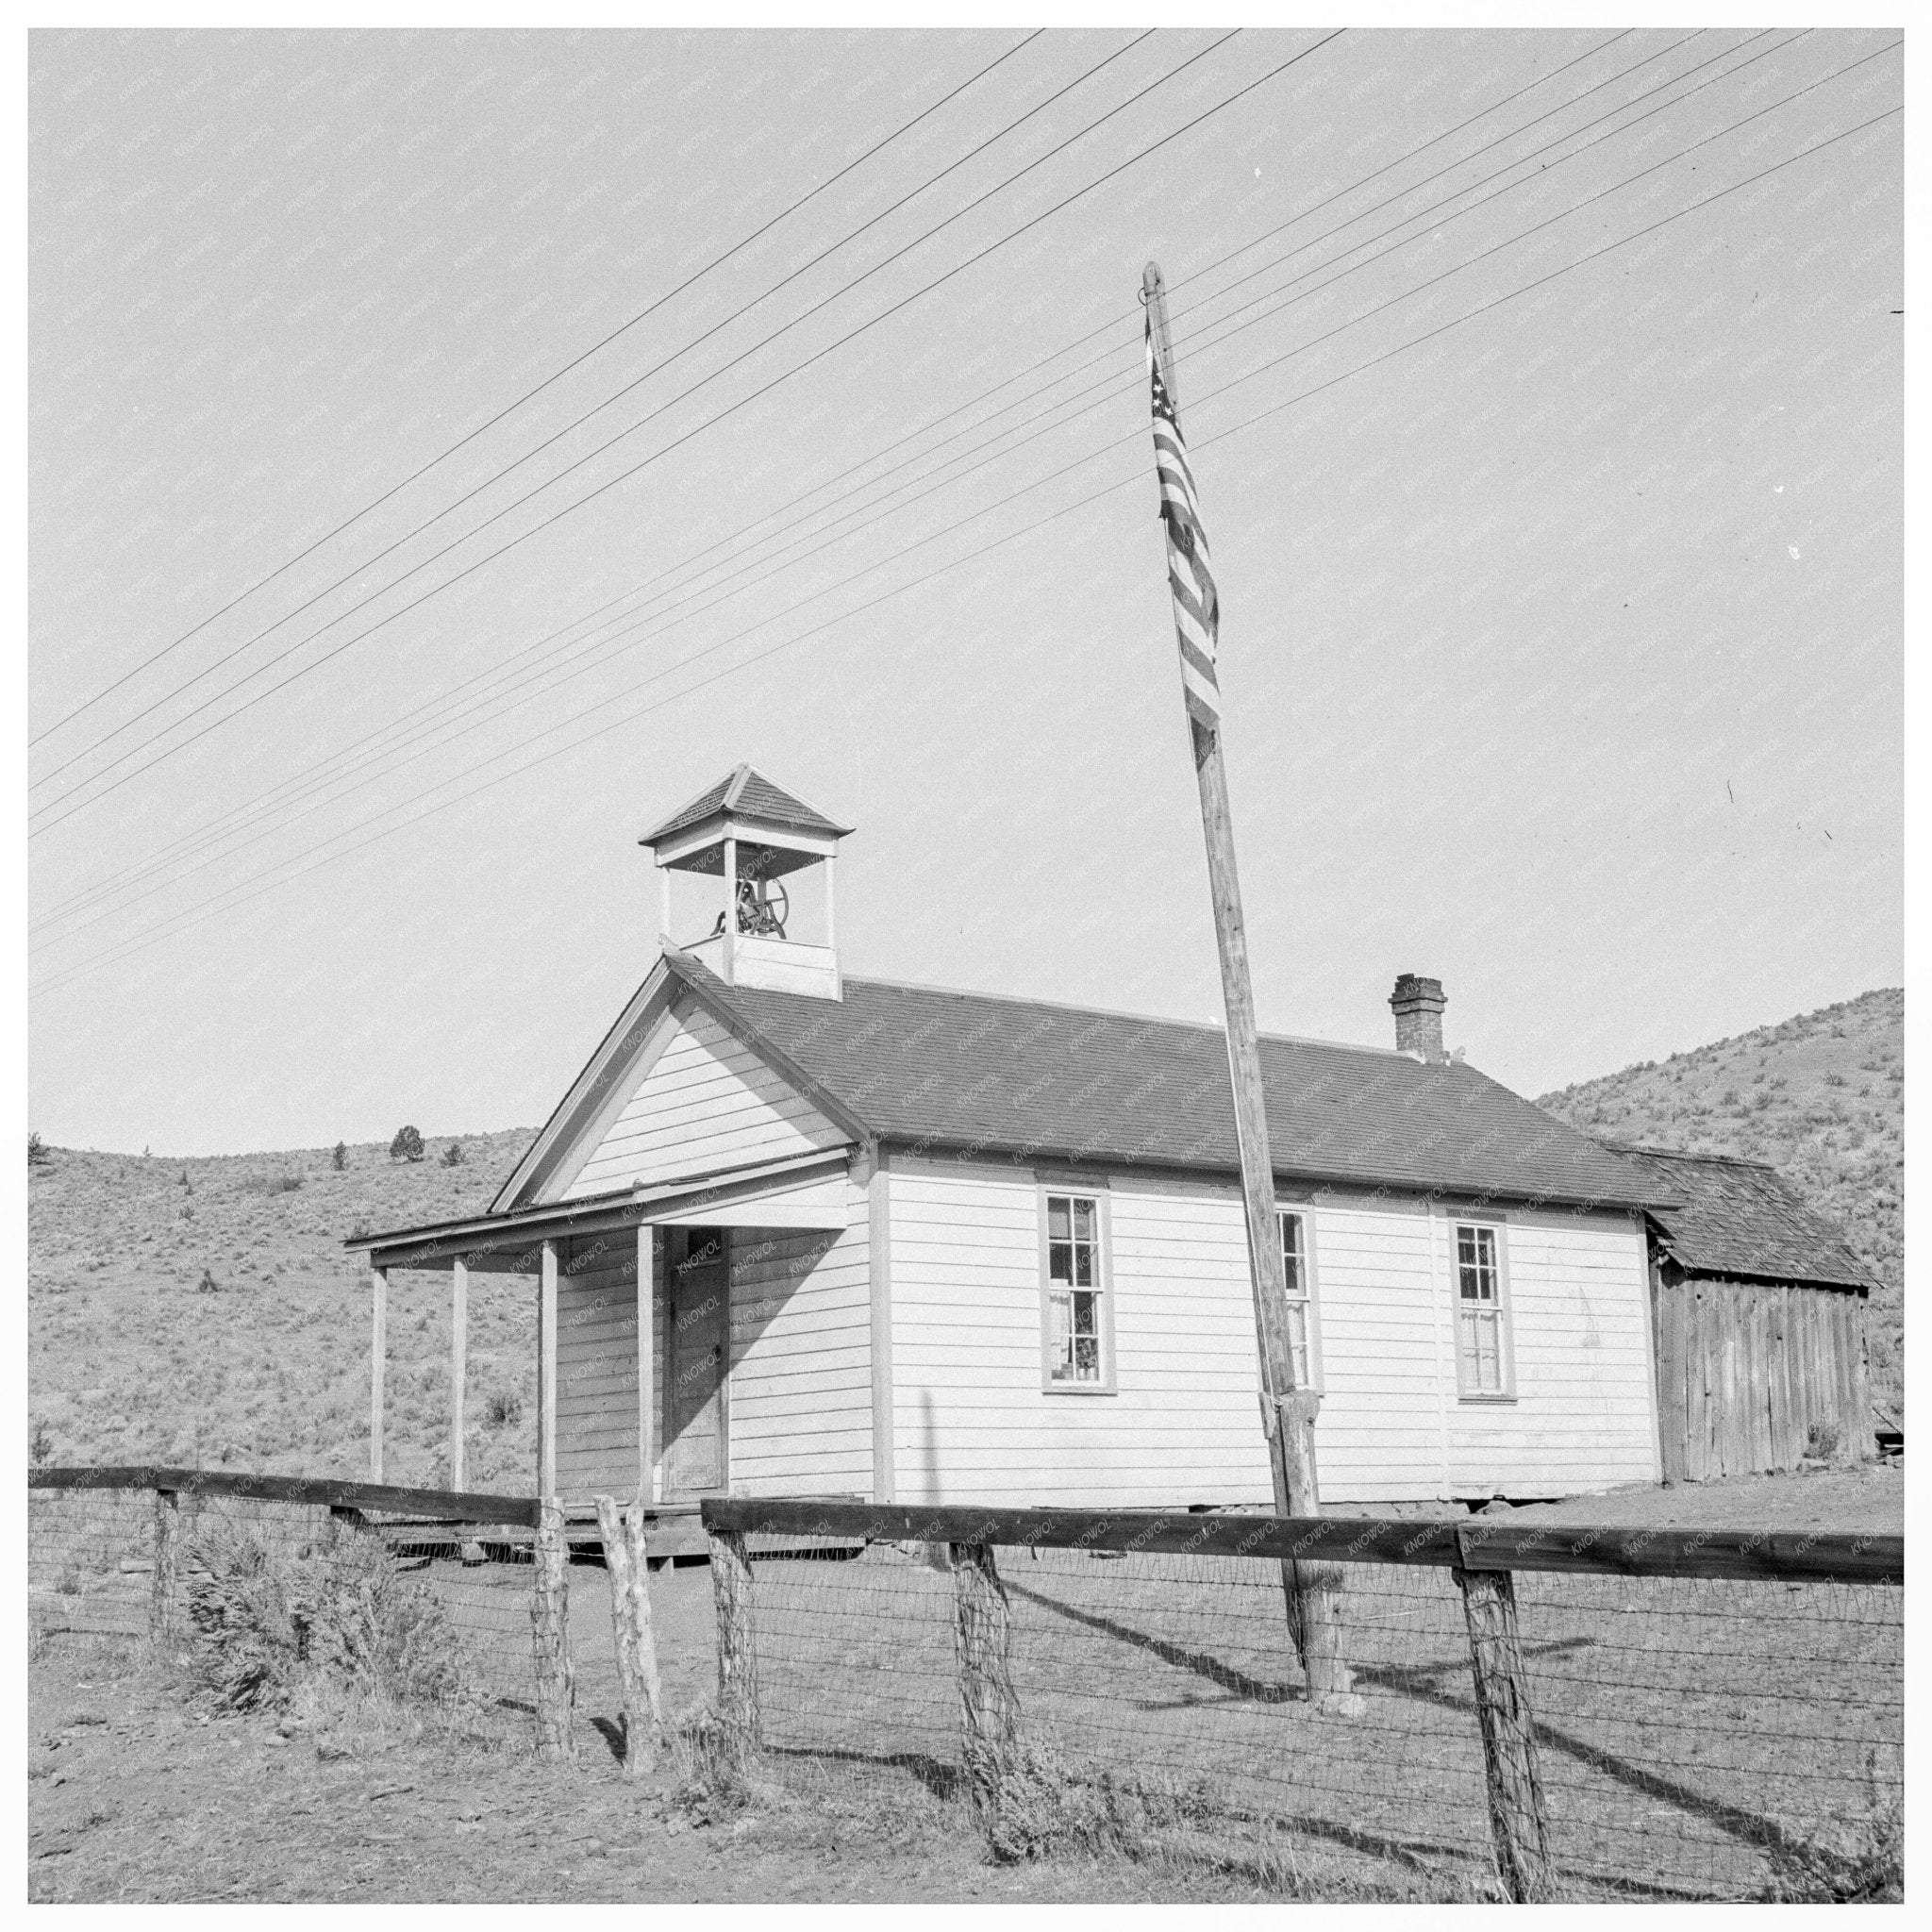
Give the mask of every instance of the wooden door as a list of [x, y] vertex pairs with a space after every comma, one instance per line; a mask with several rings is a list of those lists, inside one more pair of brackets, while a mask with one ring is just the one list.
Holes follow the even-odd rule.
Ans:
[[667, 1246], [669, 1340], [665, 1398], [664, 1500], [685, 1501], [725, 1491], [728, 1472], [724, 1380], [728, 1365], [728, 1262], [726, 1230], [696, 1228], [675, 1232]]

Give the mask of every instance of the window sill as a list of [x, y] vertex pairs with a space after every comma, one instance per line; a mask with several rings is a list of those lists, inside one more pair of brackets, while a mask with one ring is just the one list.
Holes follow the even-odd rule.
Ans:
[[1117, 1387], [1094, 1384], [1083, 1385], [1049, 1382], [1042, 1384], [1041, 1393], [1058, 1397], [1109, 1397], [1118, 1394]]
[[1467, 1405], [1491, 1406], [1514, 1406], [1519, 1400], [1518, 1395], [1512, 1392], [1458, 1392], [1458, 1402]]

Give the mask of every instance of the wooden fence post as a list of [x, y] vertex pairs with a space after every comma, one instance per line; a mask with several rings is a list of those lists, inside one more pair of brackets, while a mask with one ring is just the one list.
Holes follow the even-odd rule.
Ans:
[[727, 1743], [740, 1764], [759, 1747], [761, 1740], [754, 1615], [754, 1577], [743, 1535], [739, 1529], [708, 1527], [717, 1626], [718, 1657], [718, 1717]]
[[996, 1814], [1017, 1730], [1018, 1706], [1010, 1676], [1010, 1620], [1008, 1600], [997, 1571], [992, 1546], [982, 1542], [954, 1542], [950, 1546], [954, 1586], [955, 1627], [964, 1765], [973, 1805], [983, 1817]]
[[625, 1736], [624, 1777], [633, 1779], [643, 1774], [647, 1719], [655, 1741], [666, 1741], [652, 1619], [646, 1544], [641, 1507], [634, 1505], [621, 1515], [615, 1498], [601, 1493], [593, 1498], [610, 1579], [613, 1626], [624, 1711]]
[[180, 1540], [179, 1494], [173, 1490], [158, 1489], [155, 1493], [154, 1561], [149, 1619], [150, 1640], [158, 1645], [165, 1643], [177, 1633], [176, 1599]]
[[1491, 1834], [1500, 1877], [1513, 1901], [1525, 1903], [1544, 1902], [1554, 1897], [1554, 1873], [1533, 1720], [1520, 1642], [1512, 1575], [1507, 1571], [1471, 1571], [1458, 1566], [1453, 1572], [1463, 1597], [1478, 1719], [1484, 1750]]
[[574, 1726], [575, 1675], [568, 1631], [568, 1551], [560, 1503], [553, 1495], [541, 1498], [535, 1541], [535, 1577], [531, 1607], [534, 1648], [539, 1754], [553, 1761], [575, 1761]]

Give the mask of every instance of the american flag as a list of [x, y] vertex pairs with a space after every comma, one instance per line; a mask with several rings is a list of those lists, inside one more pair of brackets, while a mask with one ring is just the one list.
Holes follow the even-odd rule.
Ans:
[[1219, 621], [1218, 596], [1199, 512], [1197, 492], [1175, 407], [1163, 379], [1156, 353], [1151, 312], [1146, 325], [1146, 348], [1151, 382], [1152, 425], [1162, 517], [1167, 532], [1167, 555], [1185, 699], [1190, 715], [1207, 729], [1219, 728], [1220, 698], [1215, 663]]

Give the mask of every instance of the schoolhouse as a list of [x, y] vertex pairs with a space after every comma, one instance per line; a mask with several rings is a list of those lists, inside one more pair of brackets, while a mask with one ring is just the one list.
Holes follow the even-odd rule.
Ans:
[[[473, 1270], [530, 1275], [539, 1304], [539, 1487], [579, 1514], [600, 1490], [671, 1507], [717, 1492], [1028, 1505], [1263, 1506], [1270, 1498], [1225, 1038], [1211, 1025], [860, 977], [845, 972], [834, 930], [833, 874], [844, 826], [743, 765], [645, 835], [665, 895], [661, 953], [484, 1215], [364, 1238], [375, 1304], [372, 1467], [379, 1480], [386, 1281], [395, 1268], [447, 1271], [456, 1302], [451, 1487], [462, 1488], [463, 1307]], [[1407, 974], [1394, 983], [1392, 1042], [1379, 1048], [1263, 1035], [1262, 1057], [1298, 1379], [1320, 1393], [1315, 1449], [1324, 1502], [1366, 1504], [1554, 1495], [1659, 1476], [1646, 1208], [1657, 1178], [1443, 1051], [1440, 984]], [[716, 905], [716, 919], [673, 940], [673, 874]]]

